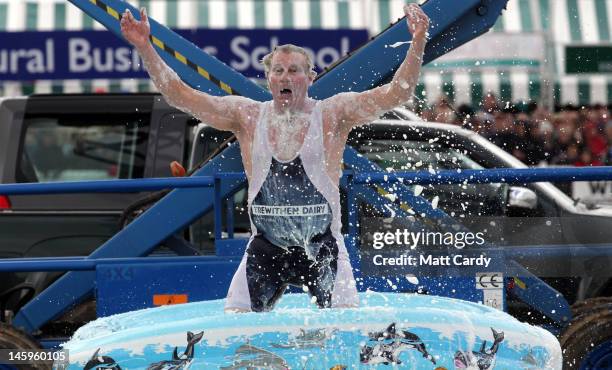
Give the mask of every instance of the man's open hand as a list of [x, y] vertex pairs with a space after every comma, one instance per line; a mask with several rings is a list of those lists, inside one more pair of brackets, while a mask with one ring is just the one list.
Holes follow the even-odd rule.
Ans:
[[121, 18], [120, 24], [122, 33], [125, 39], [137, 48], [144, 46], [149, 42], [150, 27], [145, 8], [140, 9], [140, 21], [136, 20], [129, 10], [126, 9]]
[[411, 3], [412, 4], [404, 5], [403, 9], [406, 16], [407, 23], [409, 31], [413, 37], [413, 38], [426, 36], [429, 26], [429, 19], [422, 9], [417, 4]]

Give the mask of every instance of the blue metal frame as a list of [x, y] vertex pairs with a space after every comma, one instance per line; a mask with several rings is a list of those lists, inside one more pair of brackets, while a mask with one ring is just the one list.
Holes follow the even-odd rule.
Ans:
[[99, 265], [120, 264], [162, 264], [170, 262], [177, 263], [195, 263], [202, 260], [202, 256], [171, 256], [167, 257], [159, 256], [151, 256], [147, 257], [109, 258], [99, 258], [93, 259], [86, 257], [56, 257], [34, 258], [10, 258], [0, 260], [0, 272], [23, 272], [46, 271], [94, 271]]
[[[318, 99], [322, 99], [343, 91], [364, 91], [387, 81], [403, 60], [408, 46], [404, 45], [396, 48], [386, 47], [398, 41], [407, 41], [411, 38], [405, 22], [399, 21], [366, 44], [333, 68], [320, 75], [310, 90], [310, 95]], [[492, 27], [509, 0], [430, 0], [421, 5], [431, 19], [430, 38], [425, 50], [424, 59], [425, 64], [475, 38], [482, 34]], [[271, 99], [270, 93], [261, 87], [253, 83], [237, 72], [149, 17], [152, 35], [190, 61], [203, 68], [218, 79], [222, 79], [236, 94], [249, 97], [255, 100], [262, 101]], [[124, 0], [68, 0], [122, 39], [118, 18], [124, 10], [129, 9], [139, 20], [139, 11]], [[200, 75], [185, 63], [155, 46], [166, 63], [173, 68], [186, 83], [195, 88], [214, 95], [228, 94], [216, 84]]]
[[[380, 85], [390, 80], [396, 70], [404, 59], [408, 48], [407, 44], [394, 48], [388, 46], [397, 42], [408, 41], [412, 38], [407, 30], [407, 25], [402, 18], [364, 46], [353, 52], [349, 58], [343, 60], [328, 71], [320, 75], [309, 91], [310, 96], [320, 100], [341, 92], [350, 91], [364, 91]], [[421, 6], [430, 19], [429, 40], [425, 49], [423, 65], [477, 37], [491, 28], [507, 4], [507, 0], [429, 0]]]
[[[186, 297], [188, 302], [199, 301], [224, 298], [234, 273], [238, 266], [240, 259], [229, 257], [206, 256], [197, 260], [179, 261], [166, 261], [162, 263], [140, 262], [110, 263], [96, 265], [96, 304], [97, 316], [101, 317], [155, 306], [154, 295], [178, 295]], [[148, 258], [154, 260], [157, 258]]]
[[[176, 189], [153, 207], [93, 253], [90, 258], [146, 255], [159, 243], [205, 212], [212, 206], [210, 199], [214, 197], [210, 189]], [[426, 58], [430, 59], [449, 51], [490, 28], [508, 0], [472, 0], [458, 3], [451, 0], [429, 0], [424, 7], [425, 11], [431, 13], [433, 42], [429, 43], [436, 52], [427, 52]], [[23, 308], [14, 320], [16, 326], [32, 331], [92, 293], [93, 277], [90, 272], [69, 272]], [[170, 30], [150, 19], [152, 35], [164, 44], [225, 82], [233, 91], [256, 100], [269, 100], [270, 94], [254, 84], [227, 66], [203, 52]], [[115, 0], [69, 0], [121, 37], [118, 21], [119, 14], [128, 7], [138, 19], [137, 9], [122, 1]], [[225, 95], [223, 89], [200, 75], [178, 58], [164, 51], [159, 54], [191, 86], [213, 94]], [[376, 81], [369, 81], [363, 88], [382, 83], [388, 77], [373, 70], [372, 61], [379, 59], [379, 54], [368, 55], [362, 53], [369, 48], [373, 50], [383, 48], [390, 40], [390, 34], [408, 38], [407, 30], [400, 35], [400, 25], [396, 25], [393, 31], [373, 40], [355, 56], [344, 61], [360, 60], [361, 67], [368, 67], [368, 75], [379, 76]], [[352, 73], [345, 63], [336, 77], [329, 75], [318, 80], [311, 91], [313, 96], [322, 97], [325, 91], [330, 95], [339, 90], [337, 82], [347, 80], [345, 74]], [[229, 167], [235, 166], [242, 170], [236, 145], [222, 154], [219, 158], [233, 156], [233, 161], [224, 161]], [[395, 67], [387, 63], [376, 67], [390, 73]], [[487, 14], [475, 11], [482, 8], [483, 3], [487, 3], [492, 11]], [[210, 164], [196, 174], [200, 176], [214, 170]], [[175, 202], [181, 204], [181, 212], [173, 213]], [[161, 221], [159, 215], [165, 215], [173, 219]], [[200, 208], [192, 199], [203, 199]], [[401, 48], [391, 54], [397, 60]], [[343, 90], [351, 90], [354, 85], [347, 85]], [[474, 19], [474, 10], [479, 18]], [[321, 81], [327, 81], [327, 86]], [[360, 72], [354, 76], [361, 76]]]
[[[561, 329], [571, 320], [572, 316], [571, 307], [561, 294], [513, 260], [507, 259], [507, 277], [511, 279], [520, 279], [525, 286], [524, 288], [517, 284], [513, 286], [507, 286], [508, 293], [515, 296], [555, 322], [558, 328], [549, 328], [554, 334], [559, 334]], [[540, 251], [544, 251], [547, 249], [543, 247], [541, 248], [534, 248]]]
[[[505, 183], [514, 184], [540, 182], [556, 182], [612, 180], [612, 166], [584, 167], [578, 168], [507, 168], [468, 170], [404, 171], [385, 172], [373, 163], [359, 155], [357, 151], [350, 146], [345, 149], [343, 160], [345, 164], [353, 169], [354, 182], [358, 184], [393, 183], [402, 183], [408, 185], [448, 184]], [[222, 162], [218, 159], [212, 161], [211, 167], [207, 166], [193, 175], [195, 177], [133, 179], [127, 180], [104, 180], [44, 183], [0, 184], [0, 194], [11, 195], [73, 193], [87, 193], [132, 192], [158, 190], [174, 188], [179, 189], [213, 187], [216, 178], [224, 181], [245, 183], [246, 178], [241, 163], [231, 164], [239, 154], [237, 144], [233, 144], [223, 156], [228, 160]], [[349, 171], [345, 171], [341, 184], [345, 186]], [[414, 200], [425, 200], [420, 197], [415, 197]]]
[[487, 183], [506, 183], [513, 184], [541, 182], [594, 181], [612, 178], [612, 166], [598, 166], [600, 167], [562, 168], [506, 168], [471, 170], [439, 170], [432, 173], [427, 171], [362, 174], [356, 177], [356, 181], [361, 183], [376, 182], [398, 182], [423, 185], [434, 184]]
[[[22, 269], [78, 270], [66, 274], [22, 309], [15, 318], [15, 325], [32, 331], [63, 312], [92, 293], [95, 274], [90, 269], [98, 263], [125, 263], [127, 260], [115, 260], [119, 257], [145, 256], [158, 244], [213, 207], [214, 203], [220, 204], [221, 200], [244, 185], [244, 178], [238, 158], [240, 154], [237, 145], [233, 145], [223, 158], [218, 157], [194, 175], [200, 178], [200, 186], [210, 186], [211, 180], [217, 183], [216, 189], [207, 188], [192, 188], [196, 182], [185, 179], [165, 179], [162, 183], [166, 186], [184, 187], [173, 191], [88, 257], [84, 258], [64, 258], [60, 260], [51, 258], [33, 259], [0, 262], [0, 271], [16, 270], [14, 263], [19, 263]], [[575, 169], [512, 169], [465, 171], [459, 172], [451, 171], [404, 173], [347, 173], [346, 185], [349, 196], [350, 225], [349, 250], [353, 258], [357, 255], [356, 234], [356, 212], [357, 186], [350, 186], [352, 176], [362, 182], [371, 184], [376, 181], [407, 181], [413, 183], [430, 183], [439, 182], [448, 183], [504, 182], [560, 181], [567, 178], [575, 180], [612, 180], [612, 167]], [[520, 290], [515, 289], [511, 292], [561, 324], [570, 318], [569, 307], [559, 299], [560, 295], [527, 271], [516, 265], [511, 268], [512, 274], [527, 282], [529, 289]], [[51, 184], [23, 184], [0, 185], [0, 194], [20, 194], [61, 191], [63, 187], [71, 191], [79, 191], [77, 183]], [[80, 191], [89, 192], [96, 189], [106, 189], [109, 184], [97, 183], [98, 188], [89, 183], [82, 183]], [[369, 285], [381, 287], [385, 282], [378, 279], [359, 276], [359, 271], [356, 276]], [[406, 282], [397, 282], [398, 290], [407, 291], [415, 288]], [[562, 253], [561, 247], [553, 248], [543, 248], [535, 253], [547, 252]], [[143, 180], [128, 180], [147, 187], [150, 182]], [[353, 161], [349, 154], [347, 162], [352, 163], [357, 167], [364, 164]], [[236, 256], [231, 262], [237, 264], [240, 256]], [[230, 173], [220, 173], [221, 169], [234, 171]], [[199, 205], [194, 199], [203, 200]], [[166, 262], [161, 259], [154, 259], [158, 262]], [[366, 169], [374, 169], [371, 164]]]
[[[159, 243], [217, 204], [215, 232], [219, 237], [221, 228], [220, 205], [221, 201], [241, 186], [242, 181], [232, 181], [226, 183], [217, 177], [215, 189], [206, 188], [176, 189], [93, 253], [88, 259], [127, 256], [142, 256], [147, 254]], [[398, 22], [330, 71], [320, 76], [310, 90], [311, 96], [321, 99], [342, 91], [362, 91], [386, 82], [404, 58], [407, 46], [394, 49], [385, 47], [397, 41], [405, 41], [410, 38], [403, 22]], [[432, 19], [431, 39], [427, 46], [424, 62], [428, 62], [485, 32], [492, 26], [508, 0], [469, 0], [458, 2], [451, 0], [429, 0], [422, 6]], [[73, 272], [68, 273], [22, 309], [15, 319], [15, 325], [32, 331], [86, 297], [92, 291], [93, 277], [90, 271]], [[256, 100], [270, 100], [269, 93], [151, 19], [152, 35], [185, 58], [205, 69], [213, 75], [222, 78], [235, 94], [240, 94]], [[117, 13], [128, 7], [138, 17], [136, 10], [125, 2], [116, 0], [69, 0], [120, 36]], [[224, 95], [228, 91], [221, 88], [210, 79], [204, 78], [180, 59], [162, 50], [159, 55], [191, 86], [216, 95]], [[218, 157], [217, 161], [197, 172], [196, 176], [215, 174], [221, 168], [225, 171], [242, 171], [238, 149], [234, 146]], [[374, 201], [380, 206], [394, 212], [402, 212], [401, 206], [382, 197], [364, 181], [364, 186], [348, 186], [351, 201], [359, 197]], [[419, 212], [435, 217], [449, 217], [439, 210], [434, 210], [428, 203], [417, 198], [405, 186], [394, 184], [392, 190], [400, 195], [400, 200], [408, 203]], [[355, 172], [378, 170], [368, 161], [358, 157], [348, 149], [349, 160], [345, 161]], [[356, 201], [349, 208], [353, 222], [350, 226], [352, 232], [356, 231]], [[353, 257], [357, 249], [354, 235], [348, 244]], [[360, 173], [355, 173], [355, 181], [360, 184]], [[193, 199], [200, 199], [202, 204], [197, 204]]]
[[610, 340], [600, 344], [590, 351], [587, 355], [583, 360], [581, 364], [580, 370], [608, 370], [612, 368], [612, 340]]
[[[214, 188], [192, 188], [175, 189], [139, 217], [93, 252], [88, 259], [145, 256], [166, 239], [191, 223], [199, 217], [213, 208], [214, 200]], [[90, 271], [71, 271], [64, 275], [21, 309], [13, 321], [14, 325], [29, 332], [35, 331], [45, 323], [55, 318], [93, 294], [95, 273]], [[231, 145], [223, 154], [215, 158], [204, 167], [195, 173], [192, 177], [213, 176], [220, 171], [243, 172], [238, 145]], [[244, 180], [229, 180], [222, 182], [222, 194], [229, 194], [243, 185]], [[208, 184], [211, 179], [204, 179], [202, 183]], [[172, 179], [187, 183], [183, 179]]]

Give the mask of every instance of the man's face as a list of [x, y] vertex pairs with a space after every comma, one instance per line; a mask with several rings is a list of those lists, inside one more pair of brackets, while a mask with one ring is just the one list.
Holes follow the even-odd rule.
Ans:
[[313, 83], [313, 78], [309, 73], [305, 56], [297, 52], [278, 52], [273, 55], [271, 67], [268, 77], [269, 86], [274, 100], [277, 106], [284, 109], [299, 110], [303, 107], [307, 93], [308, 87]]

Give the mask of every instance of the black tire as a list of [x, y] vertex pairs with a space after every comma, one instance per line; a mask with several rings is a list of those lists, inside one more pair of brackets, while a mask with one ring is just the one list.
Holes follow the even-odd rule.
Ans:
[[[0, 349], [9, 349], [32, 350], [40, 350], [41, 348], [37, 341], [24, 332], [4, 323], [0, 323]], [[46, 363], [38, 363], [31, 365], [22, 364], [14, 365], [14, 369], [25, 370], [50, 370], [52, 367], [52, 362]], [[8, 366], [6, 368], [10, 369], [12, 367]]]
[[612, 303], [596, 305], [591, 305], [591, 310], [586, 310], [587, 305], [580, 306], [579, 315], [574, 317], [560, 336], [559, 339], [563, 353], [563, 370], [580, 369], [583, 362], [591, 351], [599, 345], [605, 342], [612, 341]]
[[589, 311], [598, 306], [606, 304], [612, 304], [612, 297], [597, 297], [593, 298], [589, 298], [575, 303], [571, 306], [573, 317], [577, 317], [584, 313]]

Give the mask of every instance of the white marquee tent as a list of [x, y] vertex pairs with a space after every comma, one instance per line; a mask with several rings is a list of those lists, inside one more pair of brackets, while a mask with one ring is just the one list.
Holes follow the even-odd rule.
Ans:
[[[612, 46], [612, 0], [510, 0], [507, 9], [490, 33], [445, 56], [425, 67], [417, 94], [433, 102], [443, 93], [450, 95], [458, 102], [473, 103], [478, 101], [486, 91], [492, 91], [505, 100], [517, 101], [541, 98], [541, 87], [548, 86], [542, 82], [547, 76], [553, 82], [550, 91], [556, 103], [612, 103], [612, 74], [565, 74], [565, 47], [569, 45], [585, 45]], [[134, 6], [147, 6], [150, 16], [168, 26], [180, 28], [236, 28], [245, 29], [260, 28], [331, 29], [340, 28], [367, 29], [373, 36], [402, 15], [403, 0], [128, 0]], [[0, 0], [0, 31], [102, 29], [102, 27], [66, 0]], [[118, 80], [9, 81], [0, 84], [0, 95], [18, 95], [31, 93], [109, 91], [149, 91], [152, 87], [148, 80]]]

